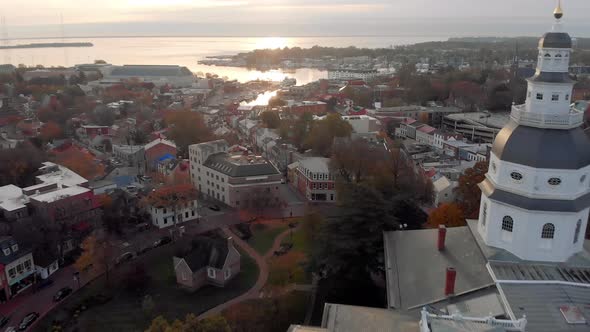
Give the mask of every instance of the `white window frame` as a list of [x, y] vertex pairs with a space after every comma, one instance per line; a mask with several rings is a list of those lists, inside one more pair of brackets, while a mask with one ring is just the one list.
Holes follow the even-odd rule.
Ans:
[[215, 269], [208, 267], [207, 270], [207, 274], [209, 278], [214, 278], [212, 279], [216, 278], [216, 273]]
[[231, 270], [231, 268], [227, 268], [224, 272], [224, 280], [228, 280], [231, 276], [232, 275]]

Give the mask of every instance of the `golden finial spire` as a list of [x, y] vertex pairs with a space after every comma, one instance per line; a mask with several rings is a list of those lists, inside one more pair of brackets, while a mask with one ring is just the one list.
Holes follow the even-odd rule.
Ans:
[[560, 19], [563, 17], [563, 11], [561, 7], [561, 0], [558, 0], [558, 4], [553, 13], [555, 18], [559, 20]]

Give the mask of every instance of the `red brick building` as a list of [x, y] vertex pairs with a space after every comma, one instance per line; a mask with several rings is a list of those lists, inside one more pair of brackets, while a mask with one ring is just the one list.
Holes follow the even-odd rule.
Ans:
[[299, 102], [294, 104], [290, 106], [285, 107], [284, 110], [290, 111], [297, 114], [310, 113], [318, 115], [319, 114], [324, 114], [328, 112], [327, 104], [323, 102], [319, 101], [305, 101]]
[[168, 154], [175, 157], [177, 154], [177, 148], [174, 142], [170, 141], [160, 138], [159, 138], [145, 145], [145, 158], [148, 170], [156, 171], [157, 169], [158, 160]]
[[329, 170], [329, 159], [327, 158], [311, 157], [313, 158], [306, 158], [299, 161], [292, 180], [292, 183], [301, 194], [305, 196], [308, 201], [336, 202], [336, 193], [334, 177]]

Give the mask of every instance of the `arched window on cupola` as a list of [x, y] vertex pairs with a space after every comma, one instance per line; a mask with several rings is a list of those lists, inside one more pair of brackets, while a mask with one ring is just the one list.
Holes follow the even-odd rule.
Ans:
[[509, 216], [505, 216], [502, 221], [502, 230], [509, 232], [512, 232], [513, 230], [513, 219]]
[[541, 236], [542, 239], [553, 239], [554, 237], [555, 230], [555, 226], [551, 223], [548, 223], [543, 226]]
[[501, 229], [502, 227], [501, 237], [504, 242], [512, 242], [513, 229], [514, 223], [512, 217], [508, 216], [504, 216], [502, 220]]

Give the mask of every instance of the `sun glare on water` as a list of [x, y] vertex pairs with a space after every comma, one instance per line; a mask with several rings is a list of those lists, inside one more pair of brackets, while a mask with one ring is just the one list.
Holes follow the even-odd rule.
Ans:
[[289, 39], [281, 37], [266, 37], [264, 38], [259, 38], [255, 43], [255, 49], [274, 49], [287, 47], [290, 44]]

